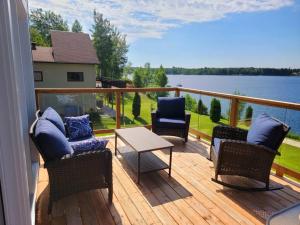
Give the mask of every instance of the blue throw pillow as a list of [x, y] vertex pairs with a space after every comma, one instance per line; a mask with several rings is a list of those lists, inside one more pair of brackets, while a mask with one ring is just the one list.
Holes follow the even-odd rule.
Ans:
[[66, 133], [65, 128], [62, 118], [60, 116], [53, 108], [49, 107], [44, 111], [44, 112], [41, 118], [46, 119], [53, 123], [65, 136]]
[[160, 117], [167, 118], [171, 118], [184, 119], [185, 115], [185, 98], [181, 97], [159, 97], [158, 100], [157, 108], [158, 116]]
[[74, 151], [64, 135], [56, 126], [49, 121], [44, 119], [39, 119], [36, 125], [35, 132], [35, 137], [40, 150], [43, 157], [45, 157], [46, 161], [50, 161], [52, 160], [59, 159], [65, 155], [68, 154], [73, 154]]
[[69, 142], [75, 153], [76, 154], [78, 154], [86, 151], [99, 150], [103, 150], [105, 149], [108, 142], [108, 140], [100, 138], [97, 138], [93, 136], [92, 137], [87, 139], [76, 141], [71, 141]]
[[263, 145], [270, 148], [275, 151], [276, 151], [279, 146], [280, 143], [284, 137], [285, 136], [284, 127], [282, 123], [269, 116], [266, 114], [260, 114], [255, 120], [252, 124], [249, 131], [248, 132], [247, 138], [247, 142], [254, 144]]
[[82, 115], [84, 116], [72, 117], [65, 117], [65, 120], [68, 133], [69, 137], [69, 140], [76, 140], [84, 138], [91, 137], [92, 135], [92, 130], [89, 123], [89, 115]]

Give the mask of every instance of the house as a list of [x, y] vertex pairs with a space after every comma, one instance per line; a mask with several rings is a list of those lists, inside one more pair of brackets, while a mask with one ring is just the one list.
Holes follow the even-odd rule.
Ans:
[[[51, 37], [52, 47], [45, 47], [32, 45], [32, 49], [34, 76], [34, 84], [36, 88], [96, 88], [96, 76], [95, 65], [100, 63], [97, 56], [89, 35], [81, 32], [77, 33], [61, 31], [51, 31]], [[95, 95], [91, 94], [81, 94], [79, 95], [54, 95], [43, 96], [41, 100], [43, 103], [42, 110], [47, 106], [51, 105], [58, 110], [61, 115], [77, 115], [87, 112], [91, 109], [95, 109]]]

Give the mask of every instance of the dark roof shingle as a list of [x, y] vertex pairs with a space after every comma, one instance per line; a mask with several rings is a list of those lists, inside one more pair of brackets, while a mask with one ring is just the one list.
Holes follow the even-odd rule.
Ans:
[[51, 31], [51, 38], [52, 44], [51, 53], [53, 61], [48, 58], [48, 62], [40, 59], [46, 56], [43, 48], [43, 52], [40, 51], [42, 47], [37, 47], [37, 50], [32, 50], [34, 56], [33, 58], [35, 62], [46, 62], [67, 63], [90, 64], [98, 64], [99, 62], [96, 53], [89, 35], [81, 32], [77, 33], [73, 32], [57, 31]]
[[54, 62], [54, 60], [52, 52], [52, 48], [50, 47], [46, 47], [36, 46], [36, 49], [32, 51], [33, 61], [36, 62]]

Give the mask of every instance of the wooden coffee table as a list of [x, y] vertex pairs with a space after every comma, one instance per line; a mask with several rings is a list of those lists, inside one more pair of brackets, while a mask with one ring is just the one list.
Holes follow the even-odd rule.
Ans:
[[[119, 152], [137, 174], [138, 185], [140, 181], [140, 175], [143, 173], [147, 173], [160, 170], [169, 169], [169, 176], [171, 176], [172, 150], [174, 145], [161, 137], [152, 132], [146, 128], [142, 127], [137, 127], [133, 128], [115, 129], [115, 154], [117, 157], [117, 152]], [[152, 152], [158, 150], [162, 150], [164, 149], [169, 149], [170, 153], [169, 160], [169, 164], [167, 164]], [[122, 140], [126, 145], [125, 147], [118, 147], [117, 142], [118, 138]]]

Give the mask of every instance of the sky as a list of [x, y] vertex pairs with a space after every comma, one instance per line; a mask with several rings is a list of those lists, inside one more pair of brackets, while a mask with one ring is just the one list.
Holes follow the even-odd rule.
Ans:
[[60, 14], [67, 20], [70, 28], [74, 20], [78, 19], [82, 25], [84, 32], [89, 33], [93, 22], [93, 10], [95, 9], [111, 21], [122, 33], [126, 35], [129, 46], [128, 59], [134, 66], [141, 66], [148, 62], [154, 67], [161, 65], [168, 67], [176, 66], [181, 67], [251, 67], [300, 68], [300, 0], [174, 0], [51, 0], [29, 0], [30, 9], [39, 8], [53, 11]]

